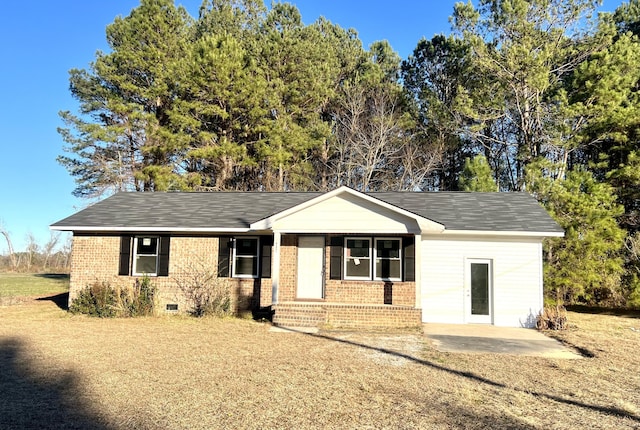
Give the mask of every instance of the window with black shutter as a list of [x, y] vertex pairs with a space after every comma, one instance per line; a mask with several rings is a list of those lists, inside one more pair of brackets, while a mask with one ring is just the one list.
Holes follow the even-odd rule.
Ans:
[[260, 236], [260, 245], [261, 249], [260, 258], [260, 278], [271, 278], [272, 251], [273, 241], [273, 236]]
[[403, 252], [404, 256], [403, 261], [404, 268], [403, 269], [404, 277], [404, 281], [411, 282], [415, 281], [415, 237], [405, 237], [402, 239], [403, 247]]
[[130, 275], [131, 251], [131, 246], [132, 236], [122, 236], [120, 243], [119, 269], [119, 276], [126, 276]]
[[133, 236], [126, 235], [121, 236], [119, 262], [119, 270], [118, 274], [122, 276], [141, 276], [145, 275], [152, 276], [168, 276], [170, 240], [170, 236]]
[[230, 265], [231, 245], [232, 237], [224, 236], [219, 237], [218, 258], [218, 277], [230, 277]]
[[343, 268], [342, 261], [344, 242], [344, 237], [340, 236], [334, 236], [330, 238], [330, 279], [335, 280], [342, 280], [342, 270]]
[[330, 240], [330, 280], [372, 280], [395, 281], [415, 281], [415, 237], [385, 237], [333, 236]]

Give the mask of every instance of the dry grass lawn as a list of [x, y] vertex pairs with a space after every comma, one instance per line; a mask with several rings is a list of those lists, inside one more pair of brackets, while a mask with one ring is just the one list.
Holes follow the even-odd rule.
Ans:
[[565, 341], [595, 355], [581, 360], [569, 360], [499, 355], [450, 354], [436, 351], [419, 332], [322, 332], [317, 335], [269, 332], [269, 325], [247, 320], [196, 319], [181, 317], [105, 320], [70, 315], [48, 300], [35, 300], [0, 307], [0, 428], [98, 429], [329, 428], [523, 429], [616, 428], [640, 428], [640, 318], [570, 313], [571, 330], [560, 334]]

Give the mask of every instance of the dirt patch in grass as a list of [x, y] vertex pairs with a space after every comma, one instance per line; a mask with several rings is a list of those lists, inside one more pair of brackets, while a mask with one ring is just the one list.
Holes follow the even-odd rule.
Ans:
[[315, 334], [270, 332], [267, 324], [235, 319], [195, 319], [177, 316], [154, 318], [103, 320], [69, 315], [49, 301], [33, 301], [0, 309], [0, 421], [0, 428], [49, 428], [148, 429], [181, 428], [375, 428], [492, 429], [603, 428], [640, 428], [640, 379], [637, 356], [640, 344], [640, 320], [603, 315], [570, 314], [571, 329], [558, 335], [567, 342], [594, 351], [594, 358], [570, 360], [498, 355], [440, 353], [431, 347], [430, 341], [419, 332], [322, 332]]

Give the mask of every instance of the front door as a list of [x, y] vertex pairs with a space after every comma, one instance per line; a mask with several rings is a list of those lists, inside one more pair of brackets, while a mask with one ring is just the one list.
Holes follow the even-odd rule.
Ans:
[[324, 295], [323, 287], [324, 283], [324, 264], [325, 240], [323, 236], [300, 236], [298, 240], [297, 284], [297, 299], [322, 299]]
[[467, 283], [466, 287], [467, 305], [467, 320], [471, 323], [492, 323], [492, 275], [491, 260], [479, 259], [467, 260]]

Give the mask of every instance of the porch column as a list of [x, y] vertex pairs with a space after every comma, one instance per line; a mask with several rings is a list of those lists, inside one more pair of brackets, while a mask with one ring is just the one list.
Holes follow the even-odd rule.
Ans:
[[280, 262], [281, 237], [281, 233], [278, 231], [274, 231], [274, 237], [272, 263], [272, 305], [278, 304], [278, 288], [279, 284]]
[[420, 233], [415, 235], [414, 244], [415, 260], [414, 264], [415, 268], [415, 306], [417, 309], [421, 309], [421, 292], [422, 288], [421, 275], [421, 262], [422, 264], [421, 256], [422, 236]]

